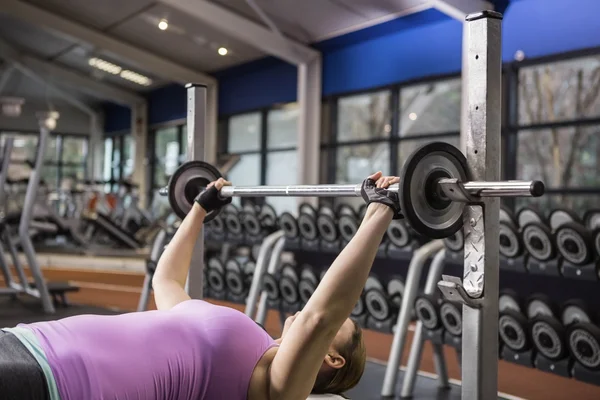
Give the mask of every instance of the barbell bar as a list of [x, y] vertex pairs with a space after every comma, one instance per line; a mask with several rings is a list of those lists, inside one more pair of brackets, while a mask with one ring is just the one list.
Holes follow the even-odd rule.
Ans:
[[[464, 155], [452, 145], [440, 141], [424, 145], [412, 153], [404, 164], [400, 178], [400, 184], [391, 185], [388, 190], [398, 193], [403, 214], [413, 228], [421, 234], [431, 238], [444, 238], [452, 235], [462, 228], [462, 211], [465, 204], [478, 202], [479, 197], [538, 197], [544, 194], [544, 184], [540, 181], [473, 181], [469, 179], [469, 172]], [[191, 209], [195, 198], [210, 182], [216, 180], [222, 176], [218, 169], [207, 163], [199, 161], [190, 161], [180, 166], [170, 178], [168, 186], [159, 190], [160, 195], [168, 195], [170, 204], [174, 212], [183, 219]], [[224, 186], [219, 193], [223, 197], [361, 197], [361, 184], [325, 184], [321, 185], [238, 186]], [[218, 215], [218, 210], [208, 214], [204, 220], [208, 222]]]

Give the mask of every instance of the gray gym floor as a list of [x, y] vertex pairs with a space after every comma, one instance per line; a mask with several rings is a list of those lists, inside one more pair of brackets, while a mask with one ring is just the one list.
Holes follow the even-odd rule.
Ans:
[[[46, 320], [52, 320], [80, 314], [96, 314], [109, 315], [118, 314], [118, 312], [96, 307], [73, 305], [67, 308], [57, 308], [55, 315], [47, 315], [42, 312], [39, 301], [29, 298], [15, 300], [5, 297], [0, 299], [0, 328], [7, 327], [12, 327], [20, 323], [28, 323]], [[359, 384], [347, 396], [354, 400], [370, 400], [381, 399], [380, 393], [385, 371], [385, 365], [374, 362], [368, 362], [365, 372]], [[436, 380], [425, 376], [418, 376], [416, 381], [413, 399], [442, 400], [459, 400], [461, 396], [460, 387], [452, 384], [449, 390], [440, 390]], [[398, 381], [398, 389], [402, 380], [403, 373], [401, 370]], [[399, 394], [399, 389], [395, 392]]]

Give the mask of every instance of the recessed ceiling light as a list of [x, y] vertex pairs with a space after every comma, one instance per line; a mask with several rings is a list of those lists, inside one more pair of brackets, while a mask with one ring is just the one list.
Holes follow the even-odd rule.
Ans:
[[409, 114], [409, 119], [413, 121], [415, 121], [417, 118], [417, 114], [413, 112]]
[[163, 31], [167, 29], [169, 25], [168, 26], [168, 21], [165, 19], [161, 19], [158, 24], [158, 28]]
[[218, 54], [222, 56], [224, 56], [228, 54], [228, 52], [227, 48], [223, 47], [220, 47], [218, 50]]

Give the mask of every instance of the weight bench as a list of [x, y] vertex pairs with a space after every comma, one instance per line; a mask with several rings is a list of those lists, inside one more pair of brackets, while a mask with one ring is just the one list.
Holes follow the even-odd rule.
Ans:
[[[65, 308], [69, 306], [69, 303], [66, 296], [66, 293], [71, 292], [77, 292], [81, 289], [79, 287], [71, 285], [69, 282], [58, 281], [56, 282], [47, 282], [46, 285], [49, 293], [52, 297], [53, 302], [55, 307], [63, 307]], [[29, 283], [30, 288], [35, 288], [36, 286], [34, 282]]]

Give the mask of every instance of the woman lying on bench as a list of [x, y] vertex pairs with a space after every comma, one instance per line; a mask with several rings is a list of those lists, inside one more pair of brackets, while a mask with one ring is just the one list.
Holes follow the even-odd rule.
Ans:
[[384, 189], [398, 181], [398, 177], [384, 177], [379, 171], [362, 183], [362, 196], [368, 205], [366, 214], [355, 236], [334, 261], [303, 310], [287, 319], [282, 337], [275, 341], [251, 319], [239, 311], [200, 300], [191, 300], [184, 289], [194, 247], [206, 213], [219, 208], [232, 201], [218, 196], [218, 189], [230, 183], [219, 179], [196, 198], [196, 202], [161, 257], [153, 279], [154, 294], [158, 310], [112, 316], [82, 315], [55, 321], [21, 325], [0, 332], [0, 391], [2, 399], [35, 400], [153, 399], [266, 400], [304, 400], [312, 393], [342, 394], [356, 385], [364, 372], [366, 354], [360, 328], [348, 318], [360, 295], [387, 227], [392, 219], [401, 217], [397, 195]]

